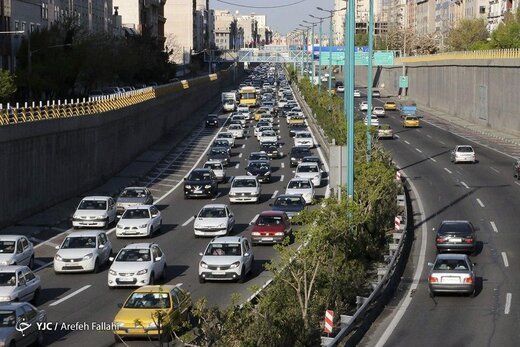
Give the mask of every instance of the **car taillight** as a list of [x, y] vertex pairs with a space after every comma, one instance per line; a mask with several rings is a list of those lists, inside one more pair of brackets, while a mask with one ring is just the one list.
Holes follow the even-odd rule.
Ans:
[[442, 243], [446, 242], [447, 239], [443, 237], [437, 237], [436, 239], [436, 243]]
[[429, 283], [436, 283], [438, 282], [438, 278], [433, 276], [429, 276]]
[[471, 284], [473, 283], [473, 277], [468, 277], [464, 279], [464, 283]]
[[464, 239], [464, 242], [467, 243], [473, 243], [473, 239], [472, 237], [468, 237]]

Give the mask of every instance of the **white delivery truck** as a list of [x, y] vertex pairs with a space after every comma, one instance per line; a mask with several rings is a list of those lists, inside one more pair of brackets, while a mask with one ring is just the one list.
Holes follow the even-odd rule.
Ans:
[[221, 97], [222, 99], [222, 106], [224, 111], [227, 112], [231, 112], [235, 111], [236, 105], [237, 104], [236, 93], [234, 92], [223, 92]]

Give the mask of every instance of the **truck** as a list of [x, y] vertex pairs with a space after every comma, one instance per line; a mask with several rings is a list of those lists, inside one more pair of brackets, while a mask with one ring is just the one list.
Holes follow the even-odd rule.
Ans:
[[237, 101], [236, 96], [236, 92], [223, 92], [221, 96], [222, 103], [223, 107], [223, 110], [227, 112], [231, 112], [235, 111]]
[[417, 107], [415, 103], [415, 102], [408, 100], [409, 101], [404, 100], [406, 101], [401, 101], [399, 104], [399, 109], [401, 118], [403, 118], [408, 115], [418, 116], [417, 115]]

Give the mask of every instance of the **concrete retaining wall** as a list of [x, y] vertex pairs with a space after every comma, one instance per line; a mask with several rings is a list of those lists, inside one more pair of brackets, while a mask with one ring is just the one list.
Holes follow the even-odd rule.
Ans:
[[34, 122], [0, 127], [0, 227], [10, 224], [43, 209], [95, 187], [118, 172], [180, 122], [198, 122], [204, 115], [197, 113], [198, 109], [219, 94], [233, 83], [233, 72], [223, 71], [215, 81], [208, 77], [190, 80], [190, 88], [186, 89], [175, 87], [157, 90], [158, 97], [149, 101], [119, 110], [95, 115]]
[[[425, 106], [474, 123], [494, 129], [520, 136], [520, 114], [516, 103], [520, 95], [517, 87], [520, 83], [520, 61], [512, 59], [480, 60], [412, 63], [406, 65], [406, 71], [409, 78], [408, 96], [420, 106]], [[398, 79], [402, 72], [402, 66], [374, 68], [374, 84], [382, 89], [382, 94], [396, 96], [398, 92]], [[366, 67], [358, 66], [356, 70], [356, 80], [361, 86], [366, 86]]]

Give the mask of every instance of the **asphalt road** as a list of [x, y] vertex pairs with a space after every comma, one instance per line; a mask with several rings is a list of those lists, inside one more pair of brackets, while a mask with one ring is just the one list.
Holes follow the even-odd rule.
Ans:
[[[217, 133], [217, 129], [206, 129], [202, 123], [198, 128], [183, 141], [183, 145], [170, 154], [151, 172], [141, 179], [141, 184], [149, 186], [152, 191], [163, 218], [163, 227], [161, 233], [150, 240], [116, 239], [114, 229], [109, 230], [111, 242], [115, 253], [127, 244], [135, 242], [154, 242], [159, 244], [166, 256], [168, 267], [166, 284], [183, 283], [183, 287], [191, 292], [194, 301], [202, 297], [206, 297], [210, 305], [226, 306], [231, 302], [231, 293], [239, 293], [243, 301], [252, 294], [251, 286], [261, 286], [270, 278], [270, 274], [262, 266], [276, 255], [271, 246], [254, 246], [255, 263], [253, 272], [244, 284], [229, 282], [210, 282], [198, 284], [198, 263], [200, 259], [199, 253], [205, 249], [209, 239], [195, 239], [193, 235], [193, 217], [203, 205], [210, 203], [229, 203], [228, 195], [229, 183], [219, 185], [219, 196], [215, 200], [207, 199], [183, 200], [182, 178], [194, 167], [201, 167], [205, 159], [205, 152]], [[56, 275], [50, 266], [37, 271], [42, 280], [43, 288], [37, 306], [47, 311], [48, 321], [60, 323], [93, 322], [111, 322], [118, 310], [117, 304], [123, 302], [133, 290], [129, 289], [109, 290], [107, 284], [107, 268], [97, 274], [68, 274]], [[249, 236], [250, 228], [249, 224], [261, 211], [270, 210], [269, 203], [273, 201], [273, 197], [284, 192], [286, 184], [294, 175], [287, 156], [273, 161], [273, 182], [262, 185], [261, 204], [235, 204], [230, 206], [236, 217], [235, 234]], [[81, 331], [57, 330], [45, 334], [46, 343], [56, 346], [73, 346], [87, 343], [93, 346], [107, 346], [113, 344], [113, 334], [109, 331]], [[227, 169], [228, 177], [245, 173], [245, 163], [250, 152], [259, 150], [258, 142], [252, 134], [252, 126], [255, 122], [251, 122], [247, 139], [237, 141], [237, 145], [232, 151], [231, 163]], [[55, 251], [54, 246], [62, 242], [64, 234], [38, 245], [36, 256], [40, 263], [52, 261]], [[281, 142], [285, 142], [282, 149], [285, 154], [289, 152], [293, 141], [289, 136], [285, 118], [279, 118]], [[324, 196], [327, 183], [325, 180], [317, 192], [318, 197]], [[142, 346], [146, 341], [128, 341], [129, 346]], [[221, 114], [219, 118], [222, 126], [227, 116]]]
[[[520, 346], [518, 293], [520, 289], [518, 274], [514, 271], [520, 264], [520, 259], [516, 248], [520, 241], [520, 234], [517, 234], [520, 185], [512, 176], [512, 158], [482, 145], [480, 140], [472, 134], [459, 131], [455, 134], [423, 119], [420, 129], [406, 129], [402, 127], [398, 112], [389, 111], [386, 118], [380, 118], [380, 123], [390, 124], [397, 136], [392, 140], [382, 140], [383, 146], [389, 150], [401, 171], [412, 184], [424, 210], [414, 212], [415, 224], [414, 247], [400, 288], [411, 300], [406, 307], [396, 300], [389, 304], [374, 326], [366, 335], [361, 344], [365, 346]], [[475, 297], [452, 295], [437, 296], [433, 299], [429, 296], [427, 279], [429, 268], [427, 264], [435, 259], [435, 233], [431, 230], [447, 219], [458, 219], [469, 220], [477, 227], [478, 251], [470, 258], [476, 263], [477, 283], [477, 292]], [[452, 164], [448, 155], [454, 147], [461, 144], [470, 144], [475, 148], [478, 164]], [[416, 291], [409, 292], [410, 284], [419, 265]], [[386, 99], [374, 99], [374, 106], [382, 105]], [[425, 235], [426, 245], [421, 244], [423, 231]], [[366, 97], [356, 99], [356, 105]], [[394, 318], [402, 314], [400, 321]]]

